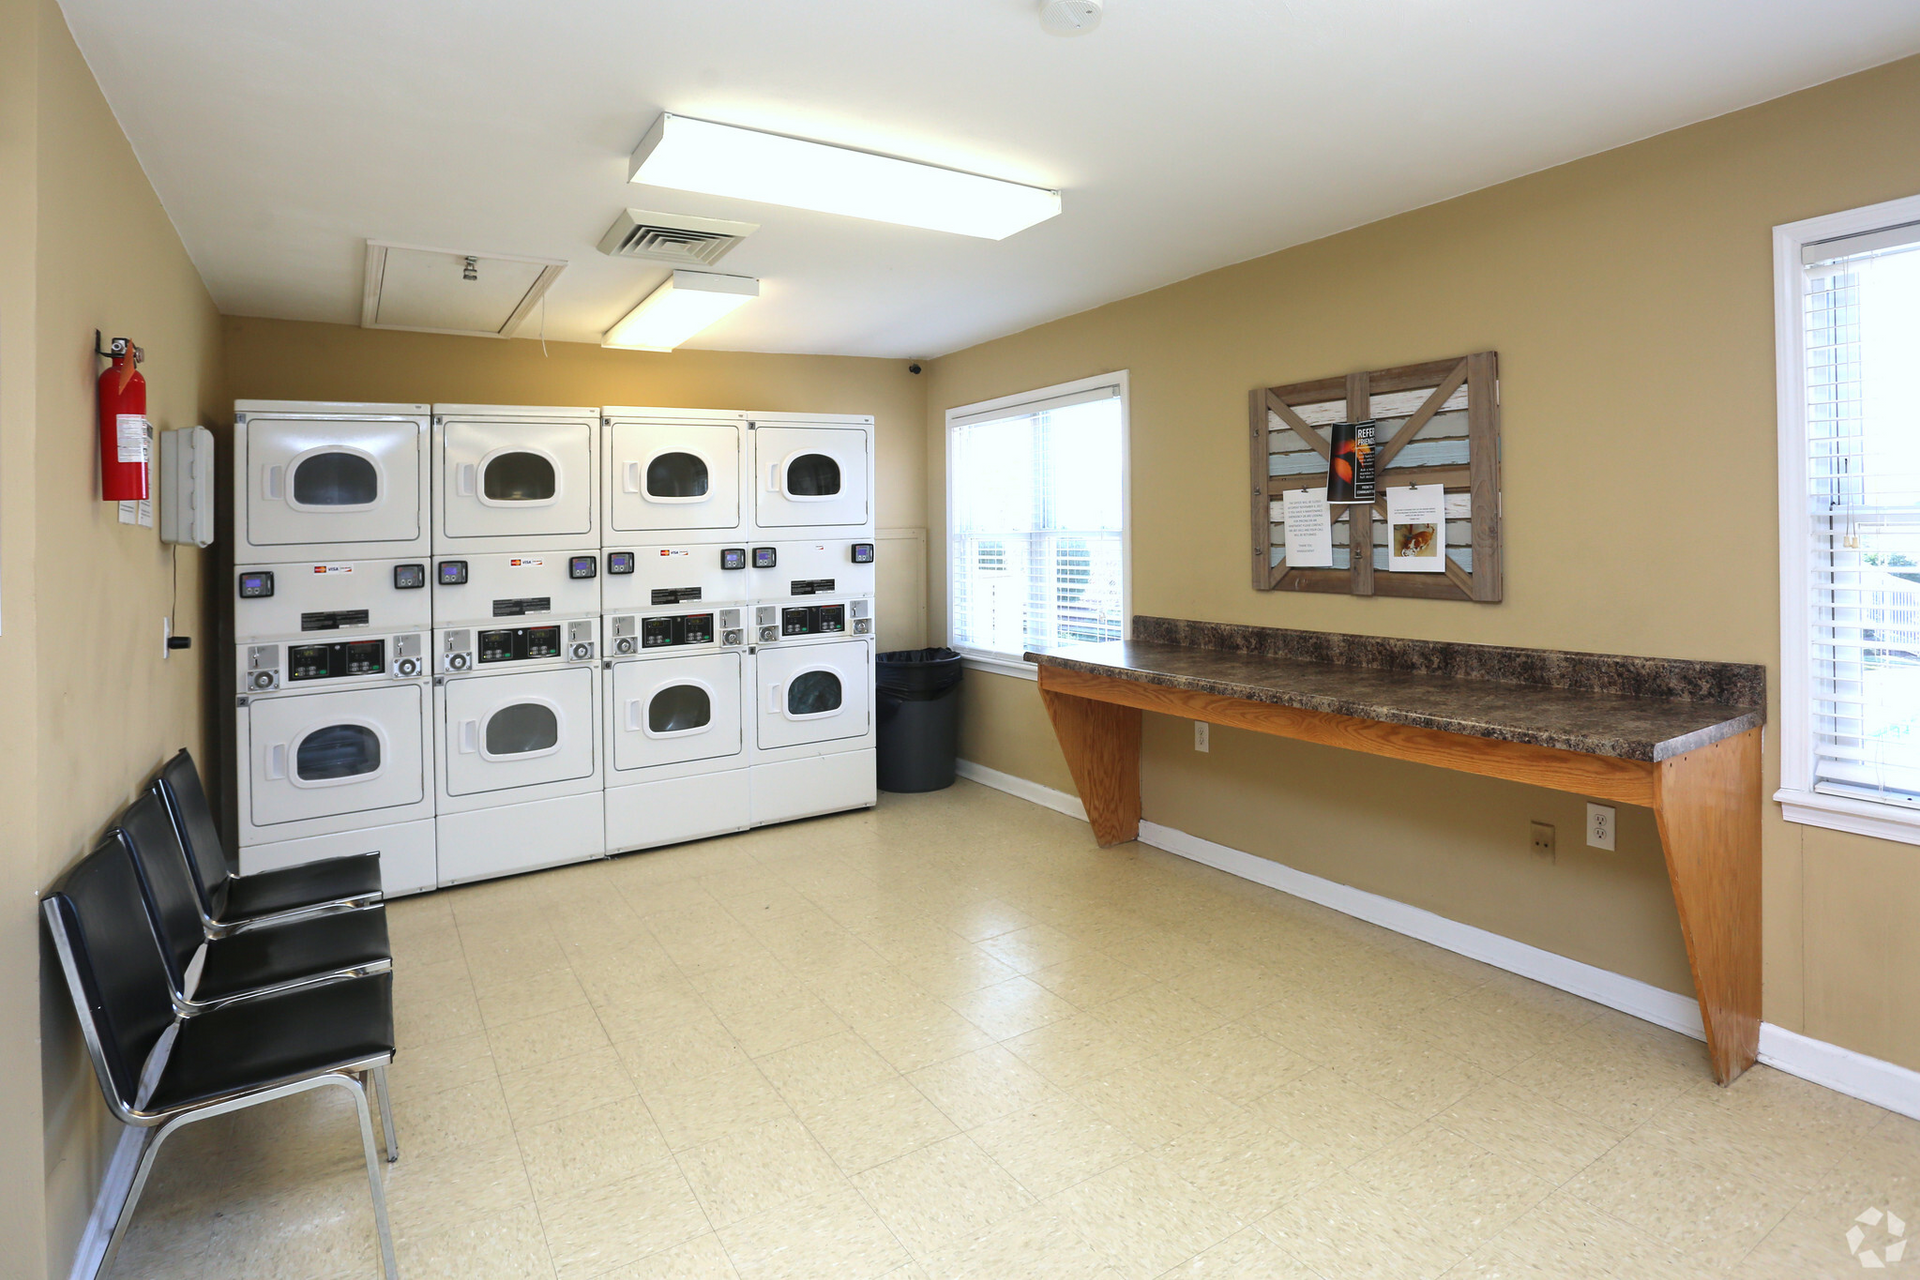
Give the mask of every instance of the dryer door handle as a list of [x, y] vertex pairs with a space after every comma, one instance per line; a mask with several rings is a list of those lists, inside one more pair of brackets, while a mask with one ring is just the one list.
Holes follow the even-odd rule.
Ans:
[[460, 722], [459, 741], [459, 750], [464, 753], [475, 753], [477, 749], [477, 733], [478, 721], [470, 719]]
[[262, 468], [262, 497], [267, 500], [280, 500], [283, 495], [283, 479], [285, 468], [280, 465], [272, 465]]
[[626, 730], [632, 732], [640, 731], [640, 699], [631, 699], [626, 702]]
[[266, 775], [269, 780], [283, 780], [286, 776], [286, 743], [270, 745], [267, 755]]
[[640, 463], [636, 461], [630, 461], [625, 464], [623, 485], [625, 492], [636, 494], [641, 492], [640, 477]]
[[781, 710], [781, 700], [780, 695], [781, 683], [775, 682], [768, 685], [768, 704], [767, 709], [769, 713], [778, 714]]
[[475, 475], [476, 469], [474, 464], [458, 464], [455, 468], [455, 487], [457, 496], [468, 497], [473, 496], [475, 491]]

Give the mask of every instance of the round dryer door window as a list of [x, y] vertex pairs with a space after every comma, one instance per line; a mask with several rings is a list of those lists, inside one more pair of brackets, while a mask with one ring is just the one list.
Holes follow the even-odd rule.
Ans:
[[291, 498], [293, 506], [309, 508], [370, 508], [379, 501], [379, 475], [374, 462], [361, 454], [337, 450], [327, 450], [309, 454], [293, 465], [291, 477]]
[[535, 754], [555, 750], [559, 742], [559, 721], [554, 709], [543, 703], [529, 702], [509, 705], [494, 713], [487, 721], [485, 735], [485, 749], [488, 756], [499, 757]]
[[379, 735], [368, 726], [356, 724], [335, 724], [312, 731], [301, 738], [294, 752], [294, 778], [303, 783], [334, 782], [378, 773], [383, 762]]
[[841, 468], [835, 459], [823, 453], [801, 453], [792, 458], [786, 467], [786, 489], [789, 496], [799, 498], [825, 498], [839, 495], [842, 485]]
[[789, 682], [787, 690], [787, 710], [789, 715], [796, 718], [825, 715], [839, 710], [843, 702], [843, 691], [840, 677], [832, 671], [815, 670], [799, 673]]
[[539, 453], [521, 450], [511, 450], [496, 454], [483, 465], [482, 492], [487, 500], [500, 503], [549, 502], [555, 498], [559, 485], [553, 461]]
[[705, 497], [710, 490], [710, 477], [707, 463], [695, 453], [675, 451], [657, 455], [647, 463], [645, 485], [647, 498], [658, 500], [687, 500]]
[[647, 713], [648, 731], [655, 735], [679, 734], [706, 728], [712, 722], [712, 700], [707, 690], [695, 684], [677, 684], [660, 690], [650, 700]]

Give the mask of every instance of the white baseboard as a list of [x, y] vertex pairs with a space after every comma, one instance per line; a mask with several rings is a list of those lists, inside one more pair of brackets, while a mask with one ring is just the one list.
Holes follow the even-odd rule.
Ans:
[[1087, 820], [1084, 806], [1077, 796], [1010, 774], [990, 768], [961, 758], [956, 761], [956, 771], [959, 775], [1082, 821]]
[[[1142, 821], [1140, 842], [1492, 965], [1698, 1039], [1705, 1037], [1697, 1000], [1406, 904], [1314, 875], [1169, 827]], [[1769, 1023], [1761, 1024], [1759, 1060], [1782, 1071], [1910, 1117], [1920, 1118], [1920, 1072], [1796, 1033]], [[957, 763], [960, 775], [1084, 821], [1084, 807], [1074, 795], [963, 760]]]
[[69, 1280], [95, 1280], [104, 1261], [113, 1229], [128, 1195], [137, 1169], [145, 1130], [123, 1126], [108, 1164], [91, 1213], [76, 1249]]

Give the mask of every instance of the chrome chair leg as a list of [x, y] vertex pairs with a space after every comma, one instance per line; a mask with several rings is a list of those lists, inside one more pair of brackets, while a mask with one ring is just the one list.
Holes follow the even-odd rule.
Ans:
[[374, 1066], [370, 1072], [374, 1084], [382, 1121], [386, 1159], [390, 1163], [398, 1160], [398, 1150], [386, 1066]]
[[135, 1177], [115, 1221], [108, 1245], [97, 1274], [104, 1277], [110, 1275], [160, 1147], [174, 1126], [171, 1122], [161, 1126], [156, 1130], [143, 1130], [142, 1150]]
[[364, 1084], [350, 1076], [341, 1075], [332, 1077], [352, 1093], [358, 1113], [374, 1211], [381, 1247], [385, 1280], [398, 1280], [399, 1276], [380, 1171], [380, 1162], [376, 1149], [370, 1110]]

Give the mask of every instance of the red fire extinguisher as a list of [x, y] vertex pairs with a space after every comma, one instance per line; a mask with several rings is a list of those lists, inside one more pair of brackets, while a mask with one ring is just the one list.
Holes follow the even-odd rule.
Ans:
[[98, 379], [98, 416], [101, 454], [102, 500], [109, 501], [145, 500], [149, 495], [148, 479], [149, 439], [146, 411], [146, 381], [136, 366], [144, 360], [144, 352], [125, 338], [114, 338], [108, 351], [100, 351], [96, 334], [96, 353], [110, 357], [113, 363]]

